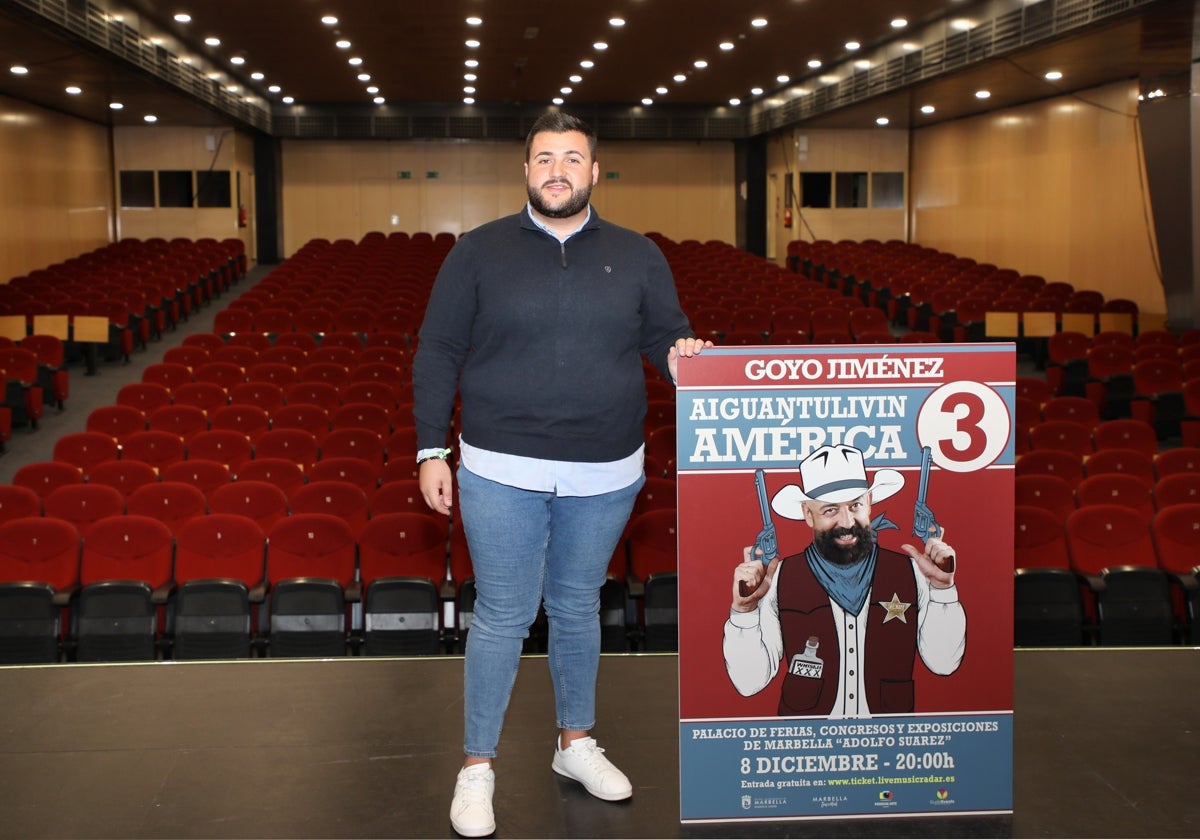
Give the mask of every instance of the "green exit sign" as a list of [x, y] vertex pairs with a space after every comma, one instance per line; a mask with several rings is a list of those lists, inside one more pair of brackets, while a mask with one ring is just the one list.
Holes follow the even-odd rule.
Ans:
[[399, 170], [396, 174], [397, 179], [407, 180], [412, 178], [412, 172], [408, 170]]
[[606, 179], [611, 180], [620, 180], [620, 171], [606, 171], [605, 175]]
[[426, 172], [426, 179], [437, 179], [439, 176], [439, 172], [431, 170]]

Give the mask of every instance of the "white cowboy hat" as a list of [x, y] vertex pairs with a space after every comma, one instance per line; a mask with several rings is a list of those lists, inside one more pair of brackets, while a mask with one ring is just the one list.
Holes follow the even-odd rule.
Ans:
[[894, 495], [904, 486], [904, 476], [894, 469], [876, 469], [873, 481], [868, 483], [861, 450], [843, 444], [834, 446], [825, 445], [815, 450], [800, 463], [799, 468], [803, 487], [793, 484], [784, 486], [774, 497], [771, 506], [776, 513], [789, 519], [800, 520], [804, 518], [804, 501], [818, 501], [838, 504], [854, 500], [869, 492], [873, 504]]

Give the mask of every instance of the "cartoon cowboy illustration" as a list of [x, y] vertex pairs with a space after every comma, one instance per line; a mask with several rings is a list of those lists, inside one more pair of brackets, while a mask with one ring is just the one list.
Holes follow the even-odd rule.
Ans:
[[819, 447], [799, 464], [801, 484], [784, 486], [771, 501], [771, 510], [787, 519], [806, 521], [813, 531], [812, 543], [801, 553], [763, 563], [762, 555], [748, 546], [734, 572], [731, 614], [724, 628], [723, 651], [727, 672], [737, 691], [744, 696], [756, 694], [772, 681], [782, 662], [786, 669], [779, 705], [779, 716], [861, 717], [914, 711], [913, 667], [917, 651], [931, 672], [945, 676], [957, 670], [965, 652], [966, 618], [955, 585], [955, 552], [933, 528], [921, 548], [905, 544], [902, 554], [878, 546], [876, 531], [896, 526], [881, 515], [872, 521], [871, 507], [901, 490], [905, 477], [892, 469], [878, 469], [869, 484], [861, 450], [845, 445]]

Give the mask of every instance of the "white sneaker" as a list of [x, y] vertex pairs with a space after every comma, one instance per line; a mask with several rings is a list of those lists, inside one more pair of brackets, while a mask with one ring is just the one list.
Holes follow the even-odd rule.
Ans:
[[575, 739], [566, 749], [556, 748], [551, 768], [557, 773], [581, 783], [589, 793], [598, 798], [609, 801], [628, 799], [632, 796], [632, 787], [627, 777], [603, 755], [604, 751], [591, 736]]
[[477, 764], [462, 768], [458, 775], [450, 811], [451, 825], [458, 834], [465, 837], [482, 837], [495, 833], [495, 825], [492, 801], [495, 783], [495, 774], [489, 764]]

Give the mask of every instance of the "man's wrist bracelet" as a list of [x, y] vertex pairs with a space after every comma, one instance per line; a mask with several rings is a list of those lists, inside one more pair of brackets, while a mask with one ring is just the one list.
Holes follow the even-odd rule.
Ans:
[[422, 455], [418, 454], [417, 463], [418, 465], [426, 461], [435, 459], [445, 460], [450, 456], [452, 449], [448, 448], [430, 451]]

